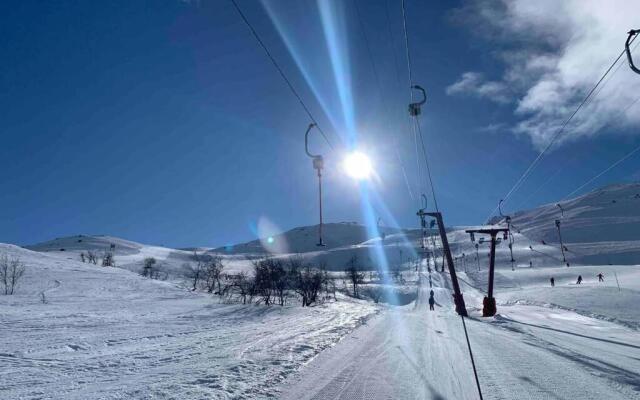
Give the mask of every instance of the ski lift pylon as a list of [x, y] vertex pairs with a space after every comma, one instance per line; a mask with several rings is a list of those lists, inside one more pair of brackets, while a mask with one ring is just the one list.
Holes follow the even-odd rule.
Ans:
[[324, 164], [323, 157], [320, 155], [315, 155], [310, 153], [308, 147], [308, 136], [310, 132], [313, 127], [318, 126], [314, 123], [310, 123], [305, 133], [305, 151], [308, 156], [312, 159], [313, 168], [317, 171], [318, 183], [319, 214], [318, 236], [319, 242], [318, 240], [317, 246], [325, 246], [322, 236], [323, 221], [322, 204], [322, 171]]
[[421, 107], [426, 101], [426, 93], [424, 89], [420, 86], [418, 85], [413, 85], [412, 88], [421, 91], [423, 97], [421, 101], [409, 104], [409, 112], [410, 116], [416, 117], [421, 114]]

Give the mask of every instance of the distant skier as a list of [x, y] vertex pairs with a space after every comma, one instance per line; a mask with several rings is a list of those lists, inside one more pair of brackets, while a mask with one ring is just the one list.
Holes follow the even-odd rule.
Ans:
[[534, 267], [533, 266], [532, 261], [530, 261], [530, 268]]
[[434, 294], [433, 290], [431, 290], [429, 299], [429, 303], [430, 311], [433, 311], [434, 309], [435, 300], [434, 298]]
[[554, 287], [555, 285], [555, 281], [554, 277], [551, 277], [550, 279], [551, 287]]
[[597, 273], [598, 281], [600, 282], [604, 282], [604, 276], [602, 272], [601, 271], [598, 275]]
[[577, 284], [580, 285], [583, 279], [581, 275], [579, 275], [577, 279]]

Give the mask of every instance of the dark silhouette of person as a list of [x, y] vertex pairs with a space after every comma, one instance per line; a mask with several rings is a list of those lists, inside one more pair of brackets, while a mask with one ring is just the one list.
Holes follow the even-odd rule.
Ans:
[[435, 302], [433, 291], [431, 291], [431, 294], [429, 298], [429, 307], [432, 312], [434, 310], [434, 306]]
[[577, 279], [577, 284], [580, 285], [583, 279], [581, 275], [579, 275]]
[[601, 272], [598, 274], [597, 275], [599, 282], [604, 282], [604, 276], [602, 272]]
[[555, 281], [554, 277], [551, 277], [550, 279], [551, 287], [554, 287], [555, 285]]

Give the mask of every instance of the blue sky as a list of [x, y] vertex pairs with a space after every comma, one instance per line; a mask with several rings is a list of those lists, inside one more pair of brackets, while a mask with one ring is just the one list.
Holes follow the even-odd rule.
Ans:
[[[109, 234], [143, 242], [170, 246], [219, 245], [254, 239], [259, 219], [283, 229], [317, 223], [315, 174], [303, 150], [303, 136], [309, 120], [228, 0], [189, 2], [5, 2], [0, 7], [0, 113], [2, 145], [0, 149], [0, 242], [27, 244], [71, 234]], [[548, 135], [622, 48], [625, 31], [584, 32], [585, 42], [575, 42], [575, 31], [583, 22], [575, 19], [556, 32], [553, 18], [536, 10], [488, 7], [484, 2], [427, 2], [407, 0], [407, 21], [414, 81], [427, 89], [428, 97], [421, 119], [439, 203], [448, 224], [480, 224], [535, 157]], [[311, 146], [326, 156], [325, 203], [326, 221], [362, 221], [359, 185], [344, 175], [339, 166], [343, 149], [353, 142], [373, 159], [378, 178], [370, 184], [377, 197], [400, 226], [416, 226], [417, 200], [411, 200], [401, 171], [404, 164], [413, 194], [427, 190], [418, 186], [414, 143], [405, 112], [409, 98], [400, 1], [390, 0], [330, 2], [238, 1], [337, 149], [332, 152], [314, 131]], [[624, 64], [589, 108], [505, 207], [507, 211], [558, 200], [638, 145], [638, 108], [627, 110], [620, 123], [607, 123], [638, 89], [639, 80]], [[640, 156], [632, 157], [590, 186], [640, 179]], [[508, 35], [524, 21], [533, 24], [529, 38]], [[608, 26], [624, 16], [622, 12], [593, 26]], [[501, 25], [478, 19], [494, 17], [504, 12]], [[573, 49], [584, 44], [596, 46], [588, 51]], [[587, 53], [589, 63], [571, 55]]]

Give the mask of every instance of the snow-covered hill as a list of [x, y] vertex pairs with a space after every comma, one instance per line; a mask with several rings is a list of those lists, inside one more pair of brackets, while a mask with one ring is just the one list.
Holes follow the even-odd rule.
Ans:
[[[568, 250], [566, 257], [572, 263], [597, 264], [640, 264], [640, 183], [631, 183], [606, 186], [579, 197], [562, 202], [549, 204], [529, 210], [516, 212], [512, 217], [513, 226], [522, 235], [523, 239], [530, 241], [536, 247], [544, 246], [543, 241], [556, 249], [551, 252], [555, 257], [559, 257], [559, 236], [555, 221], [560, 220], [563, 242]], [[495, 218], [494, 222], [505, 223], [501, 218]]]
[[[370, 236], [367, 231], [367, 227], [353, 222], [341, 222], [337, 223], [323, 223], [323, 247], [318, 247], [318, 225], [298, 227], [282, 233], [274, 234], [268, 237], [260, 238], [252, 241], [231, 246], [222, 247], [212, 250], [216, 252], [265, 254], [272, 253], [302, 253], [313, 252], [360, 244], [368, 240]], [[388, 235], [397, 233], [401, 230], [385, 227], [380, 227], [380, 231]]]
[[107, 252], [113, 252], [116, 266], [134, 272], [141, 272], [144, 258], [153, 257], [157, 262], [156, 267], [160, 270], [167, 273], [174, 278], [182, 275], [183, 263], [194, 262], [193, 251], [180, 250], [159, 246], [147, 245], [112, 236], [100, 235], [78, 235], [58, 238], [45, 242], [24, 247], [33, 251], [44, 252], [59, 258], [79, 261], [81, 253], [93, 252], [99, 258], [98, 265], [103, 255]]
[[[560, 219], [563, 240], [566, 247], [565, 257], [570, 264], [617, 264], [640, 265], [640, 183], [612, 185], [561, 203], [562, 209], [553, 203], [530, 210], [515, 212], [512, 217], [514, 241], [514, 266], [518, 268], [545, 265], [564, 266], [555, 220]], [[377, 269], [379, 262], [372, 259], [373, 247], [381, 245], [381, 249], [389, 265], [406, 264], [420, 255], [419, 229], [405, 229], [381, 228], [385, 237], [371, 237], [365, 226], [350, 222], [324, 224], [323, 237], [326, 246], [318, 247], [318, 226], [305, 226], [240, 244], [212, 249], [199, 249], [201, 254], [224, 256], [231, 270], [249, 269], [251, 265], [250, 259], [269, 254], [286, 258], [296, 253], [315, 265], [324, 265], [331, 270], [341, 270], [354, 255], [363, 269]], [[56, 253], [61, 257], [72, 258], [88, 250], [100, 253], [115, 245], [116, 262], [120, 267], [139, 272], [144, 258], [153, 256], [160, 262], [159, 266], [177, 277], [181, 274], [183, 264], [194, 261], [193, 251], [146, 245], [114, 237], [81, 235], [56, 239], [27, 247], [32, 250]], [[458, 269], [486, 268], [489, 241], [479, 242], [478, 252], [465, 231], [468, 227], [447, 228], [449, 239], [454, 257], [460, 257]], [[505, 242], [497, 246], [497, 268], [511, 268], [511, 255]], [[494, 218], [493, 223], [504, 225], [504, 218]], [[437, 249], [436, 254], [441, 262], [442, 252]], [[438, 248], [439, 242], [436, 234], [435, 239]]]
[[[192, 251], [147, 245], [107, 236], [72, 236], [23, 248], [0, 244], [0, 253], [24, 261], [27, 271], [14, 296], [0, 296], [0, 327], [4, 338], [0, 347], [0, 398], [48, 399], [159, 398], [446, 398], [477, 399], [459, 317], [452, 310], [449, 274], [437, 272], [405, 272], [406, 282], [390, 286], [391, 292], [403, 295], [401, 306], [378, 305], [338, 294], [339, 301], [313, 307], [223, 304], [214, 296], [187, 290], [174, 280], [165, 282], [143, 278], [138, 273], [145, 256], [179, 273], [183, 263], [194, 261]], [[487, 283], [488, 241], [472, 243], [463, 226], [448, 229], [453, 256], [459, 257], [456, 265], [470, 317], [467, 324], [486, 399], [552, 398], [617, 399], [639, 398], [640, 348], [637, 331], [640, 327], [640, 269], [632, 265], [580, 265], [605, 257], [613, 262], [637, 264], [637, 233], [632, 222], [640, 213], [634, 208], [638, 185], [615, 185], [564, 203], [564, 217], [554, 204], [515, 214], [512, 221], [521, 232], [514, 232], [515, 271], [511, 271], [510, 251], [503, 241], [498, 246], [495, 292], [499, 307], [495, 318], [478, 317]], [[374, 247], [381, 246], [391, 265], [417, 255], [419, 230], [388, 231], [384, 239], [368, 236], [361, 225], [328, 224], [326, 249], [315, 247], [315, 227], [295, 229], [271, 238], [298, 244], [303, 256], [316, 263], [324, 262], [339, 271], [353, 254], [368, 268]], [[250, 258], [264, 253], [263, 241], [225, 251], [226, 271], [250, 270]], [[117, 269], [80, 262], [79, 253], [109, 251], [114, 243]], [[567, 234], [569, 269], [562, 264], [560, 247], [554, 240], [555, 219], [560, 217]], [[381, 284], [366, 273], [363, 293]], [[426, 300], [431, 289], [435, 291], [436, 311], [429, 311]], [[614, 237], [597, 234], [618, 228]], [[594, 275], [604, 271], [605, 281], [599, 283]], [[584, 283], [575, 285], [576, 275], [583, 275]], [[294, 253], [273, 253], [277, 257], [288, 257]], [[553, 275], [557, 286], [548, 285]], [[438, 267], [443, 262], [438, 249]]]

